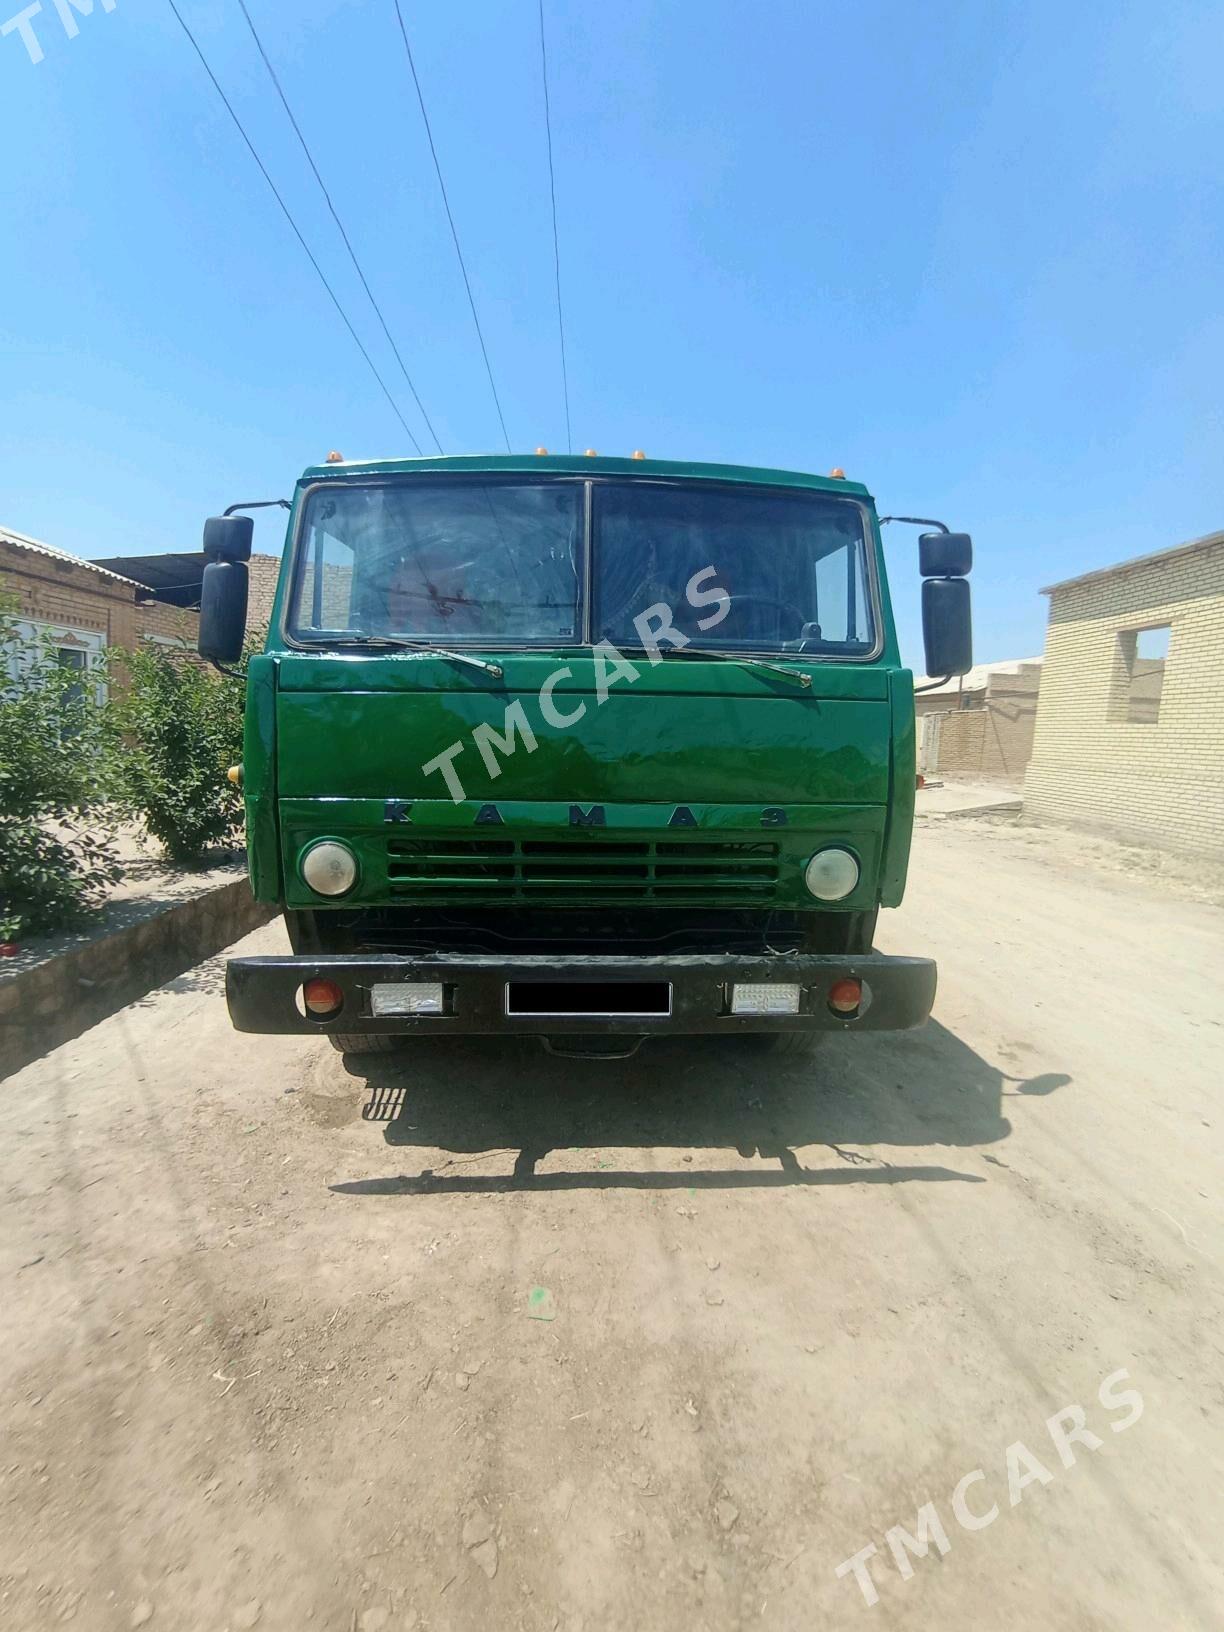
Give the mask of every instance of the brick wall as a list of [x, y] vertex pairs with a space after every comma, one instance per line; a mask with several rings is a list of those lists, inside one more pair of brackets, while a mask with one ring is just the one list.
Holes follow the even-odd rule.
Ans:
[[179, 642], [194, 651], [198, 642], [198, 612], [192, 609], [184, 609], [162, 602], [155, 601], [136, 605], [135, 617], [139, 636]]
[[[1109, 831], [1122, 838], [1215, 855], [1224, 854], [1224, 534], [1201, 545], [1052, 590], [1046, 653], [1031, 763], [1025, 783], [1025, 812], [1030, 817]], [[1133, 631], [1161, 625], [1171, 627], [1170, 646], [1162, 667], [1135, 659]]]
[[0, 589], [18, 601], [17, 616], [41, 623], [100, 634], [104, 643], [132, 650], [145, 635], [182, 640], [194, 650], [198, 636], [198, 613], [159, 602], [141, 603], [138, 598], [148, 595], [144, 589], [73, 561], [22, 548], [0, 537]]
[[100, 633], [106, 643], [133, 647], [137, 634], [134, 586], [75, 563], [20, 547], [0, 537], [0, 589], [18, 601], [18, 616], [39, 622]]
[[[1014, 673], [990, 673], [985, 687], [965, 693], [958, 708], [956, 698], [936, 693], [944, 708], [919, 712], [919, 742], [931, 741], [930, 729], [923, 725], [924, 714], [939, 712], [937, 753], [921, 757], [924, 774], [943, 773], [1005, 778], [1014, 781], [1022, 777], [1030, 759], [1042, 670], [1037, 664], [1025, 664]], [[925, 700], [920, 694], [915, 705]]]
[[249, 579], [248, 602], [248, 630], [253, 633], [266, 630], [270, 622], [274, 598], [281, 565], [281, 557], [262, 554], [253, 554], [248, 563]]
[[1031, 702], [988, 702], [985, 706], [942, 714], [939, 728], [938, 751], [934, 770], [951, 775], [961, 774], [1014, 779], [1022, 776], [1030, 759], [1036, 714]]

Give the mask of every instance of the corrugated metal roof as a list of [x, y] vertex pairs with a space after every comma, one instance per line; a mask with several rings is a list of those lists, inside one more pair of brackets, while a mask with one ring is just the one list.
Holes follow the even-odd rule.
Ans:
[[1107, 567], [1101, 568], [1043, 587], [1039, 592], [1047, 595], [1064, 589], [1176, 558], [1188, 554], [1224, 544], [1224, 531], [1216, 531], [1200, 538], [1169, 549], [1140, 556]]
[[[185, 608], [198, 606], [206, 558], [202, 552], [168, 552], [159, 555], [103, 557], [95, 564], [130, 578], [146, 588], [156, 599]], [[268, 602], [263, 616], [266, 622], [280, 564], [280, 556], [254, 551], [249, 562], [251, 595], [249, 603], [252, 619], [262, 599]], [[264, 590], [266, 569], [271, 580], [270, 588]]]
[[96, 565], [131, 579], [143, 586], [157, 599], [186, 608], [198, 605], [204, 569], [208, 562], [201, 551], [140, 556], [101, 558]]
[[9, 543], [19, 548], [95, 572], [104, 577], [136, 588], [141, 587], [136, 582], [94, 562], [69, 553], [7, 528], [0, 527], [0, 541]]

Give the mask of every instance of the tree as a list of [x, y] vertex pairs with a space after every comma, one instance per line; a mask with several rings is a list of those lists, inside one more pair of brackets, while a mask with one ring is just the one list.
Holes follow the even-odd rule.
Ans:
[[242, 757], [244, 690], [239, 682], [212, 674], [182, 649], [149, 644], [134, 652], [114, 652], [111, 659], [126, 681], [112, 708], [119, 782], [124, 800], [176, 863], [198, 862], [211, 847], [231, 844], [243, 822], [241, 800], [225, 771]]
[[9, 941], [62, 928], [80, 919], [122, 874], [112, 840], [98, 819], [108, 786], [108, 735], [104, 720], [105, 666], [84, 671], [63, 667], [53, 639], [31, 642], [18, 625], [11, 600], [0, 601], [0, 940]]

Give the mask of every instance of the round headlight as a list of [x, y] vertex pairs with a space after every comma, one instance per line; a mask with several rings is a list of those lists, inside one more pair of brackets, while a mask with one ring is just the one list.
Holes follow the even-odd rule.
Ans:
[[348, 847], [338, 842], [325, 840], [312, 845], [302, 857], [299, 865], [302, 878], [315, 893], [327, 896], [341, 896], [351, 889], [357, 878], [357, 865], [355, 857]]
[[806, 886], [811, 894], [821, 900], [830, 901], [841, 900], [853, 892], [859, 882], [860, 870], [858, 862], [853, 854], [843, 848], [829, 847], [816, 853], [807, 864], [804, 875]]

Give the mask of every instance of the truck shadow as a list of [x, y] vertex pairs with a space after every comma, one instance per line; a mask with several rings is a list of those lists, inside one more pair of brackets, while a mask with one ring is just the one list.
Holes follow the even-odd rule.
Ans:
[[[936, 1021], [915, 1033], [831, 1039], [809, 1059], [784, 1060], [756, 1051], [749, 1040], [660, 1039], [623, 1062], [551, 1058], [535, 1044], [515, 1039], [418, 1040], [400, 1056], [346, 1057], [346, 1068], [368, 1088], [364, 1120], [383, 1123], [388, 1146], [449, 1154], [416, 1174], [334, 1184], [338, 1193], [357, 1195], [603, 1188], [744, 1188], [807, 1184], [985, 1181], [984, 1175], [929, 1163], [902, 1165], [891, 1159], [896, 1147], [976, 1147], [1004, 1140], [1012, 1129], [1001, 1111], [1003, 1093], [1041, 1096], [1071, 1080], [1060, 1073], [1025, 1080], [1003, 1074]], [[630, 1170], [599, 1157], [628, 1149], [677, 1154], [677, 1163]], [[718, 1169], [689, 1165], [694, 1155], [723, 1149], [778, 1166]], [[558, 1151], [584, 1152], [579, 1170], [537, 1172], [537, 1165]], [[482, 1155], [514, 1155], [511, 1174], [465, 1173]], [[816, 1145], [834, 1153], [834, 1166], [806, 1167], [795, 1152]]]

